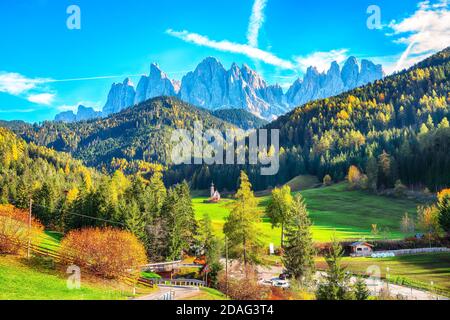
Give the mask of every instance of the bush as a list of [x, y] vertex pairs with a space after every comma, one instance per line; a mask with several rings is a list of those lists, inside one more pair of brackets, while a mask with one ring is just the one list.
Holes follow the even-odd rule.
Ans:
[[402, 180], [397, 180], [395, 183], [394, 190], [395, 196], [398, 197], [403, 197], [405, 194], [407, 190], [406, 186], [400, 181]]
[[220, 291], [226, 293], [231, 299], [236, 300], [261, 300], [265, 299], [269, 296], [270, 292], [270, 288], [269, 287], [258, 284], [257, 279], [256, 273], [251, 271], [247, 271], [245, 278], [240, 279], [230, 276], [229, 275], [227, 280], [224, 271], [219, 275], [218, 284], [217, 286]]
[[359, 169], [355, 166], [353, 165], [349, 167], [347, 178], [347, 179], [349, 183], [349, 189], [353, 190], [356, 189], [367, 189], [368, 183], [368, 178], [365, 174], [361, 173]]
[[29, 230], [28, 225], [29, 213], [23, 210], [16, 208], [11, 205], [0, 205], [0, 253], [13, 254], [18, 254], [21, 250], [26, 248], [29, 238], [33, 243], [43, 232], [43, 226], [39, 221], [33, 218], [31, 225], [31, 230]]
[[145, 264], [147, 260], [144, 246], [132, 233], [122, 230], [110, 228], [87, 228], [82, 230], [70, 231], [61, 243], [61, 251], [65, 261], [69, 262], [86, 269], [97, 275], [109, 278], [118, 278], [125, 275], [133, 274], [138, 278], [140, 274], [139, 267]]
[[323, 181], [323, 186], [330, 186], [332, 184], [332, 180], [331, 176], [327, 174], [327, 175], [324, 176]]

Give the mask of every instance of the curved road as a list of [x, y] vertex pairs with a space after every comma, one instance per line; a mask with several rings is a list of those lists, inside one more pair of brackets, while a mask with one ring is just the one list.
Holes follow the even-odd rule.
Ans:
[[[400, 295], [404, 297], [409, 300], [449, 300], [447, 297], [441, 296], [431, 292], [425, 291], [420, 290], [404, 286], [388, 283], [381, 280], [375, 281], [369, 278], [370, 279], [365, 279], [368, 288], [372, 294], [377, 295], [382, 290], [388, 287], [389, 291], [392, 296]], [[269, 280], [273, 278], [277, 278], [283, 271], [283, 267], [259, 267], [258, 270], [260, 278]], [[323, 276], [324, 272], [317, 272], [315, 277], [319, 278]], [[352, 282], [356, 281], [357, 277], [351, 277]]]
[[168, 286], [160, 285], [158, 286], [159, 290], [151, 294], [139, 297], [133, 300], [163, 300], [162, 296], [167, 293], [173, 291], [174, 293], [174, 300], [184, 300], [191, 297], [195, 297], [197, 295], [201, 293], [198, 287], [173, 286]]

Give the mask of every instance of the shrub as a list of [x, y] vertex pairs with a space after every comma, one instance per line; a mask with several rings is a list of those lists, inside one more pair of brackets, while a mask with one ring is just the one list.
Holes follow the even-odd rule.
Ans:
[[398, 197], [403, 197], [405, 194], [407, 190], [407, 187], [400, 181], [402, 180], [397, 180], [395, 183], [394, 190], [395, 196]]
[[327, 174], [327, 175], [324, 176], [323, 181], [323, 185], [326, 186], [330, 186], [332, 184], [332, 180], [331, 176]]
[[268, 297], [270, 293], [270, 289], [269, 287], [258, 284], [257, 279], [256, 273], [251, 271], [247, 271], [246, 277], [240, 279], [230, 276], [229, 275], [227, 280], [224, 271], [219, 275], [218, 284], [217, 286], [219, 290], [227, 294], [231, 299], [236, 300], [262, 300]]
[[72, 231], [68, 233], [61, 243], [61, 251], [65, 261], [70, 262], [80, 267], [84, 268], [97, 275], [109, 278], [118, 278], [122, 276], [132, 274], [137, 277], [140, 275], [139, 267], [146, 263], [146, 252], [142, 243], [130, 232], [118, 229], [108, 228], [87, 228], [85, 229]]
[[32, 217], [31, 225], [31, 229], [28, 228], [29, 224], [28, 220], [29, 218], [29, 213], [23, 210], [17, 208], [11, 205], [0, 205], [0, 253], [13, 254], [18, 254], [21, 250], [26, 248], [29, 238], [33, 243], [43, 232], [43, 225], [37, 220]]
[[353, 165], [349, 167], [349, 169], [347, 177], [349, 184], [349, 188], [352, 189], [366, 189], [368, 184], [368, 177], [364, 174], [360, 172], [360, 170], [355, 166]]

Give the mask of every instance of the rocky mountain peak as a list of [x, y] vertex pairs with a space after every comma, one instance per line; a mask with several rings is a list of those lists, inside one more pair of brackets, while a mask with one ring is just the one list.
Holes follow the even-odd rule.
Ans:
[[125, 79], [123, 83], [112, 85], [104, 111], [105, 115], [115, 112], [157, 96], [176, 96], [185, 102], [212, 110], [227, 108], [242, 108], [260, 117], [271, 119], [285, 113], [295, 107], [313, 100], [332, 96], [382, 78], [383, 74], [381, 66], [366, 60], [361, 60], [361, 69], [355, 56], [348, 58], [341, 69], [338, 63], [334, 61], [326, 72], [322, 73], [314, 66], [307, 68], [303, 78], [295, 81], [285, 94], [280, 85], [268, 85], [260, 75], [246, 64], [239, 66], [234, 62], [228, 71], [219, 60], [213, 57], [206, 57], [197, 66], [194, 71], [189, 72], [182, 78], [181, 82], [176, 82], [169, 79], [156, 63], [150, 64], [150, 74], [142, 76], [135, 91], [130, 79]]
[[103, 113], [105, 116], [114, 113], [118, 112], [128, 107], [133, 105], [135, 96], [136, 94], [135, 89], [129, 78], [127, 78], [121, 83], [114, 83], [112, 86], [108, 95], [107, 101], [103, 109]]
[[150, 72], [148, 76], [145, 75], [141, 76], [140, 80], [137, 87], [134, 102], [136, 104], [158, 96], [176, 96], [176, 90], [173, 83], [163, 71], [159, 67], [155, 62], [150, 65]]
[[377, 65], [370, 61], [365, 59], [364, 58], [361, 62], [361, 68], [360, 73], [358, 77], [358, 86], [361, 86], [374, 81], [377, 80], [381, 79], [383, 76], [383, 72], [382, 67], [381, 65]]

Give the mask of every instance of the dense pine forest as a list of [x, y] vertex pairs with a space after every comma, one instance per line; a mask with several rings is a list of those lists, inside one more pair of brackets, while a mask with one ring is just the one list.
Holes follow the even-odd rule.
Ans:
[[216, 117], [232, 124], [236, 126], [245, 130], [262, 127], [268, 123], [267, 121], [262, 119], [243, 109], [220, 109], [211, 112]]

